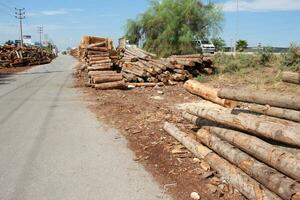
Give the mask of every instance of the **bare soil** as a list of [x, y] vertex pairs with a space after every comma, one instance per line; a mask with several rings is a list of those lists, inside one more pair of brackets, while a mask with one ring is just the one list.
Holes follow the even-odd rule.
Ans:
[[172, 86], [167, 86], [156, 88], [136, 88], [132, 90], [120, 91], [122, 90], [97, 91], [91, 88], [84, 88], [83, 78], [78, 78], [74, 86], [82, 88], [85, 100], [90, 103], [89, 107], [97, 116], [100, 121], [121, 131], [123, 135], [127, 138], [129, 147], [135, 152], [136, 156], [135, 160], [143, 165], [154, 177], [161, 185], [165, 192], [169, 194], [176, 200], [182, 200], [191, 199], [189, 195], [193, 192], [199, 193], [202, 199], [226, 199], [230, 200], [241, 199], [245, 198], [231, 187], [223, 183], [216, 173], [211, 170], [207, 163], [197, 159], [182, 146], [173, 138], [166, 133], [162, 128], [165, 121], [176, 123], [181, 129], [192, 132], [197, 127], [194, 127], [182, 119], [181, 114], [182, 111], [176, 108], [177, 104], [197, 101], [200, 98], [190, 94], [183, 89], [182, 85]]

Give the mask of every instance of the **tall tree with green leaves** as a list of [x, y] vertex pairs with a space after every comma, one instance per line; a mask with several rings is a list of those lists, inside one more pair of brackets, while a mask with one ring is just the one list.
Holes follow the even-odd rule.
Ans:
[[126, 27], [126, 37], [131, 43], [138, 44], [142, 44], [146, 50], [156, 53], [161, 56], [168, 56], [172, 54], [181, 54], [194, 53], [195, 49], [193, 44], [193, 40], [198, 39], [205, 39], [218, 34], [222, 30], [223, 14], [220, 8], [213, 4], [204, 5], [201, 1], [197, 0], [151, 0], [149, 8], [143, 13], [139, 15], [136, 19], [128, 21]]

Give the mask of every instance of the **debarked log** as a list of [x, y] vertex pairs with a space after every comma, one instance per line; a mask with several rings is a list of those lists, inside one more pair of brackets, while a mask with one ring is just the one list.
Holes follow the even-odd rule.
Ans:
[[298, 72], [283, 72], [283, 73], [282, 77], [283, 81], [291, 83], [300, 84], [300, 71]]
[[298, 122], [300, 122], [300, 111], [293, 110], [289, 109], [280, 108], [268, 106], [266, 106], [255, 104], [249, 104], [249, 106], [248, 106], [250, 111], [258, 113], [275, 117], [281, 118]]
[[108, 82], [112, 82], [119, 81], [123, 80], [123, 76], [121, 74], [117, 74], [115, 75], [109, 75], [103, 76], [93, 77], [93, 83], [96, 84], [104, 83]]
[[184, 88], [191, 93], [199, 96], [207, 100], [209, 100], [225, 107], [235, 107], [237, 104], [237, 102], [229, 100], [219, 98], [217, 94], [218, 92], [218, 90], [205, 85], [195, 80], [189, 80], [184, 84]]
[[287, 144], [298, 146], [300, 146], [300, 126], [296, 122], [294, 126], [290, 125], [293, 123], [289, 122], [288, 124], [280, 123], [266, 117], [262, 118], [249, 114], [244, 114], [236, 115], [225, 112], [218, 110], [211, 109], [207, 109], [203, 107], [189, 106], [187, 110], [189, 113], [200, 117], [205, 118], [218, 123], [232, 127], [255, 134], [255, 135], [267, 138]]
[[249, 135], [241, 132], [228, 129], [221, 128], [215, 127], [203, 127], [206, 129], [215, 134], [219, 137], [225, 140], [256, 158], [261, 161], [267, 164], [280, 171], [288, 176], [297, 180], [300, 180], [300, 160], [296, 158], [293, 154], [286, 151], [274, 145], [268, 143], [254, 136]]
[[234, 100], [246, 102], [250, 103], [254, 103], [264, 105], [268, 105], [276, 107], [287, 108], [289, 109], [300, 110], [300, 95], [276, 92], [262, 91], [258, 91], [242, 89], [231, 89], [226, 88], [219, 90], [218, 95], [221, 98]]
[[269, 200], [282, 199], [276, 195], [260, 184], [257, 181], [250, 177], [240, 169], [230, 163], [224, 159], [223, 159], [211, 150], [199, 143], [194, 139], [190, 137], [186, 133], [182, 132], [172, 124], [166, 122], [164, 125], [164, 130], [167, 132], [177, 140], [182, 143], [185, 147], [199, 158], [204, 160], [225, 179], [228, 183], [232, 185], [250, 200], [258, 200], [256, 199], [265, 200]]
[[292, 200], [300, 198], [300, 184], [294, 180], [282, 174], [276, 170], [263, 163], [258, 161], [242, 151], [236, 148], [232, 145], [205, 129], [201, 129], [197, 132], [197, 136], [202, 143], [211, 149], [219, 155], [236, 166], [243, 170], [243, 171], [273, 192], [275, 193], [285, 200]]
[[95, 84], [95, 89], [100, 90], [118, 89], [127, 89], [127, 87], [124, 81], [115, 81], [117, 82], [112, 82], [97, 84]]

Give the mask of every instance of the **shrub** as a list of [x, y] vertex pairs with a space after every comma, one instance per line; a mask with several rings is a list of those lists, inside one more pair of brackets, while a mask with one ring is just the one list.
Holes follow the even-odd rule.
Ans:
[[300, 57], [297, 53], [299, 50], [300, 52], [300, 46], [299, 46], [292, 44], [287, 52], [287, 53], [282, 54], [282, 63], [283, 68], [288, 68], [289, 70], [296, 71], [300, 70]]

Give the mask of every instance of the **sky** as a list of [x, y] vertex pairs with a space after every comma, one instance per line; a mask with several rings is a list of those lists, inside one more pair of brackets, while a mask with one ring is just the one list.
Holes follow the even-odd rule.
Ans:
[[[149, 4], [147, 0], [47, 0], [0, 0], [0, 42], [4, 42], [10, 39], [19, 39], [19, 26], [18, 21], [14, 16], [14, 7], [26, 8], [26, 17], [23, 24], [24, 30], [24, 34], [32, 36], [33, 41], [39, 41], [37, 26], [44, 26], [44, 35], [43, 39], [51, 39], [61, 49], [78, 46], [80, 39], [83, 35], [91, 35], [103, 37], [110, 37], [117, 41], [124, 33], [124, 26], [127, 20], [135, 17], [139, 14], [146, 10]], [[239, 15], [236, 11], [237, 5], [237, 0], [203, 0], [204, 3], [213, 2], [219, 5], [224, 12], [223, 32], [219, 35], [226, 41], [227, 46], [231, 46], [235, 40], [237, 33], [237, 38], [247, 40], [250, 46], [256, 46], [260, 43], [265, 46], [287, 47], [292, 43], [300, 44], [300, 0], [239, 0]]]

